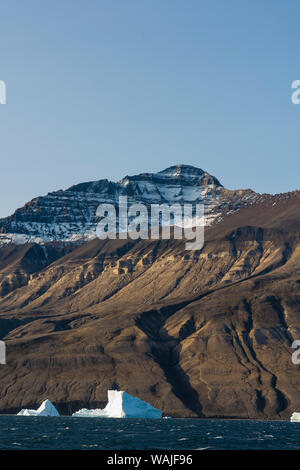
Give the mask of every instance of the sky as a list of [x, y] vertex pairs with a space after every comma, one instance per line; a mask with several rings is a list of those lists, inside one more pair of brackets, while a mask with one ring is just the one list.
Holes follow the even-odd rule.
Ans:
[[25, 0], [0, 0], [0, 79], [6, 83], [6, 105], [0, 104], [0, 217], [5, 217], [34, 197], [81, 182], [107, 178], [113, 180], [142, 172], [155, 172], [177, 163], [190, 164], [201, 168], [216, 176], [228, 189], [249, 188], [259, 192], [276, 193], [299, 189], [300, 106], [291, 102], [291, 83], [300, 78], [299, 55], [300, 32], [299, 25], [300, 2], [295, 0]]

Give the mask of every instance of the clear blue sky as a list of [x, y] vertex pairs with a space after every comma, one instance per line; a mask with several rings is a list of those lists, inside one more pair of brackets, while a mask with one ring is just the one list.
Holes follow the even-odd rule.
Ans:
[[2, 0], [0, 12], [0, 78], [7, 84], [7, 105], [0, 105], [0, 157], [1, 161], [0, 218], [8, 215], [33, 197], [80, 182], [105, 178], [116, 180], [128, 174], [156, 171], [179, 162], [198, 166], [213, 174], [228, 188], [251, 188], [260, 192], [282, 192], [299, 188], [300, 107], [291, 103], [291, 82], [300, 78], [299, 54], [300, 34], [300, 1], [294, 0], [25, 0]]

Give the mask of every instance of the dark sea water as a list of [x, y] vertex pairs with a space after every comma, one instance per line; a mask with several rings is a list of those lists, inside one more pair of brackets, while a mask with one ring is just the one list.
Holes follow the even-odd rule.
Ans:
[[294, 423], [278, 421], [219, 420], [181, 419], [146, 420], [138, 419], [119, 419], [55, 417], [27, 417], [7, 416], [1, 415], [0, 420], [0, 449], [71, 449], [104, 450], [161, 449], [165, 450], [196, 449], [300, 449], [300, 423]]

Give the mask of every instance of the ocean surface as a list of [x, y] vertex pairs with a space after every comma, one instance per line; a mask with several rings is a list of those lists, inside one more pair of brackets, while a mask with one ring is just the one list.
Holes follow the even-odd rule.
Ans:
[[22, 417], [1, 415], [0, 420], [0, 449], [41, 449], [106, 450], [161, 449], [166, 450], [195, 449], [233, 449], [300, 449], [300, 423], [295, 423], [276, 421], [224, 420], [188, 419], [167, 419], [157, 420], [90, 418], [52, 417]]

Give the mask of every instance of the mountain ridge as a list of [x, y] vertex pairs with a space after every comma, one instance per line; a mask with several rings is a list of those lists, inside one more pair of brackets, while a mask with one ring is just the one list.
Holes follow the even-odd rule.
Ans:
[[96, 237], [96, 229], [99, 219], [96, 214], [97, 207], [101, 203], [110, 203], [117, 206], [119, 196], [127, 196], [129, 204], [136, 203], [142, 203], [148, 206], [152, 204], [166, 204], [204, 203], [205, 211], [205, 224], [210, 225], [219, 222], [224, 216], [238, 210], [243, 206], [248, 206], [274, 197], [278, 199], [280, 196], [256, 193], [250, 189], [242, 190], [231, 190], [224, 188], [217, 178], [203, 170], [189, 165], [177, 164], [156, 173], [143, 173], [132, 176], [126, 176], [117, 182], [113, 182], [106, 179], [76, 184], [65, 190], [61, 190], [49, 193], [45, 196], [36, 197], [14, 212], [11, 216], [0, 219], [0, 245], [11, 243], [16, 243], [20, 244], [32, 242], [41, 244], [49, 242], [84, 242]]
[[[0, 409], [2, 413], [14, 413], [23, 408], [36, 408], [43, 399], [50, 399], [61, 414], [70, 414], [80, 408], [101, 408], [105, 404], [107, 389], [120, 388], [174, 417], [279, 419], [289, 419], [292, 412], [300, 408], [300, 366], [292, 363], [292, 342], [300, 336], [300, 191], [276, 195], [253, 195], [252, 191], [232, 191], [219, 186], [221, 206], [216, 206], [212, 224], [205, 226], [205, 243], [200, 251], [186, 251], [184, 240], [101, 240], [97, 238], [79, 243], [57, 240], [42, 243], [4, 244], [0, 247], [0, 339], [6, 342], [7, 364], [0, 367]], [[60, 207], [63, 217], [66, 206], [62, 197]], [[49, 201], [41, 200], [47, 204], [42, 216], [50, 210]], [[67, 198], [68, 205], [79, 200]], [[171, 170], [173, 180], [177, 166]], [[179, 172], [177, 182], [183, 179]], [[183, 177], [190, 180], [195, 176]]]
[[92, 240], [80, 245], [69, 244], [63, 252], [61, 244], [6, 245], [0, 249], [0, 336], [7, 344], [7, 365], [0, 368], [0, 410], [12, 414], [22, 408], [35, 407], [43, 398], [49, 398], [61, 413], [70, 414], [80, 408], [102, 407], [105, 401], [107, 389], [119, 387], [163, 410], [164, 414], [174, 417], [288, 419], [293, 411], [300, 408], [300, 368], [291, 361], [293, 339], [299, 338], [300, 267], [300, 193], [283, 198], [275, 204], [270, 200], [251, 206], [247, 206], [205, 229], [205, 244], [200, 252], [186, 252], [182, 240]]

